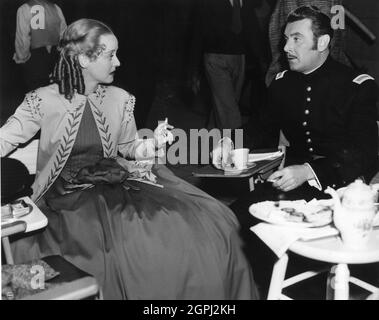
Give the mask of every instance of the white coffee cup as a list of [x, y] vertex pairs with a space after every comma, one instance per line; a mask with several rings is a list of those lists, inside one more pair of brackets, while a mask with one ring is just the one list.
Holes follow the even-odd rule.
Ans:
[[245, 169], [247, 166], [248, 161], [249, 149], [247, 148], [238, 148], [240, 149], [235, 149], [230, 152], [230, 154], [232, 162], [233, 163], [235, 168], [239, 170]]

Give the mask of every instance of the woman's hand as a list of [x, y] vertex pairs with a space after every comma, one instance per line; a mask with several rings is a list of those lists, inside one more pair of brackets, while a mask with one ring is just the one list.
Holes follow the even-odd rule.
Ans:
[[173, 135], [170, 130], [174, 128], [173, 126], [168, 124], [168, 122], [167, 117], [164, 122], [160, 123], [154, 131], [154, 140], [156, 149], [161, 149], [167, 142], [171, 145], [174, 139]]

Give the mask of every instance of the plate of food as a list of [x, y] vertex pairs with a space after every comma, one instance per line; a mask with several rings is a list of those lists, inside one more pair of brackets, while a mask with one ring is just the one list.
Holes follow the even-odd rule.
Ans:
[[249, 212], [255, 217], [266, 222], [279, 225], [305, 228], [320, 227], [328, 225], [332, 222], [333, 210], [333, 200], [318, 200], [314, 199], [308, 202], [304, 200], [288, 201], [265, 201], [254, 204], [249, 207]]

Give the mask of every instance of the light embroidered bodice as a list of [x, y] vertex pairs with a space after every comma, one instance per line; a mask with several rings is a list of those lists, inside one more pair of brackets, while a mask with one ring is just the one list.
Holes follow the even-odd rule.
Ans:
[[139, 159], [152, 159], [159, 154], [160, 149], [156, 152], [154, 139], [139, 139], [133, 113], [135, 101], [135, 97], [122, 89], [112, 86], [105, 86], [99, 85], [96, 91], [87, 96], [75, 94], [72, 100], [68, 100], [60, 93], [56, 84], [52, 84], [38, 89], [27, 94], [23, 102], [0, 130], [0, 156], [6, 156], [21, 143], [25, 143], [41, 130], [37, 161], [36, 179], [33, 185], [32, 201], [38, 201], [59, 176], [67, 161], [72, 151], [87, 102], [87, 112], [91, 111], [101, 143], [104, 158]]

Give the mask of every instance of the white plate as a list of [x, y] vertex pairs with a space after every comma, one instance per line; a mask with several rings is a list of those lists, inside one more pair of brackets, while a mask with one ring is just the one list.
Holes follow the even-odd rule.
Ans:
[[298, 222], [289, 220], [289, 214], [281, 210], [283, 208], [290, 208], [295, 209], [300, 212], [306, 212], [311, 215], [313, 209], [315, 213], [320, 208], [333, 205], [330, 200], [313, 200], [307, 203], [305, 200], [297, 200], [295, 201], [265, 201], [254, 204], [249, 207], [249, 212], [255, 217], [266, 222], [279, 225], [295, 227], [306, 228], [321, 227], [330, 224], [332, 221], [332, 214], [320, 215], [320, 219], [315, 218], [314, 222], [300, 221]]

